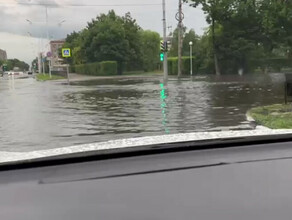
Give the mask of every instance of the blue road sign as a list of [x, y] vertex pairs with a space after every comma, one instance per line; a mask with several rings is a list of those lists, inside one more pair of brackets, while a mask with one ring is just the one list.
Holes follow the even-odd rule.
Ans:
[[68, 48], [63, 48], [62, 51], [62, 57], [71, 57], [71, 50]]

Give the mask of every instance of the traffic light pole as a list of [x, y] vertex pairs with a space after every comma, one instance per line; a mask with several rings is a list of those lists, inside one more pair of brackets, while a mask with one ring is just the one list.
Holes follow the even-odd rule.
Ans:
[[178, 18], [179, 22], [178, 27], [178, 77], [181, 77], [182, 75], [182, 40], [183, 42], [182, 35], [182, 30], [183, 26], [182, 21], [183, 21], [182, 8], [182, 0], [179, 0], [179, 7]]
[[166, 33], [167, 29], [166, 24], [166, 5], [165, 0], [161, 0], [164, 2], [162, 2], [163, 12], [163, 39], [165, 47], [164, 54], [163, 68], [164, 72], [164, 80], [167, 80], [168, 76], [168, 72], [167, 55], [167, 38]]

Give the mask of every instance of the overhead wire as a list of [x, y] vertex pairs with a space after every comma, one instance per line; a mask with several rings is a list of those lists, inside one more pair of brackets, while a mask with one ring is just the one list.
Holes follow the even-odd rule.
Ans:
[[145, 3], [127, 4], [64, 4], [46, 3], [45, 3], [40, 2], [36, 3], [20, 2], [10, 3], [0, 1], [0, 5], [4, 5], [23, 6], [39, 6], [64, 7], [136, 7], [151, 6], [155, 6], [162, 5], [159, 3]]

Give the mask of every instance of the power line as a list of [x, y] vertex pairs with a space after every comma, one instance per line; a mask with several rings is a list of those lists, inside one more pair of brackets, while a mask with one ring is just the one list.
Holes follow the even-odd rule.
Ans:
[[1, 5], [7, 5], [20, 6], [18, 5], [25, 6], [36, 6], [61, 7], [124, 7], [133, 6], [137, 7], [137, 6], [141, 7], [146, 6], [157, 6], [162, 4], [154, 3], [150, 3], [132, 4], [62, 4], [44, 3], [34, 3], [18, 2], [15, 4], [3, 2], [0, 2]]

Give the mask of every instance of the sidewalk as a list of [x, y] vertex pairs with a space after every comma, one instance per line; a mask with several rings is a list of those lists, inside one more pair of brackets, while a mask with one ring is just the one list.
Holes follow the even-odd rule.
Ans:
[[[70, 82], [86, 81], [90, 80], [94, 80], [113, 79], [120, 79], [129, 78], [127, 79], [136, 78], [147, 78], [158, 77], [162, 77], [163, 75], [159, 73], [148, 74], [142, 75], [144, 74], [138, 75], [124, 75], [106, 76], [97, 76], [83, 75], [74, 73], [70, 73], [69, 76]], [[66, 81], [67, 83], [67, 79], [63, 79], [59, 80], [54, 80], [57, 81]]]

